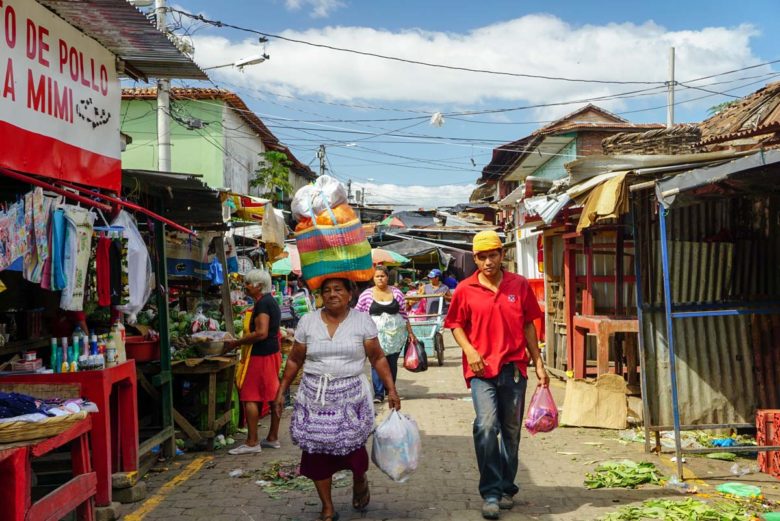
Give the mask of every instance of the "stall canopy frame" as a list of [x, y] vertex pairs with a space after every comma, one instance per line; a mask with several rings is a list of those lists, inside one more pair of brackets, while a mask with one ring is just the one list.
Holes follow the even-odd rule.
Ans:
[[[674, 320], [701, 317], [716, 317], [745, 315], [780, 314], [780, 301], [734, 306], [691, 305], [681, 306], [674, 305], [672, 299], [672, 274], [670, 268], [670, 251], [668, 239], [668, 212], [675, 206], [693, 202], [700, 197], [723, 197], [727, 195], [756, 193], [759, 186], [775, 175], [780, 167], [780, 151], [761, 152], [720, 165], [695, 169], [657, 182], [655, 195], [659, 208], [659, 225], [665, 320], [669, 358], [669, 375], [671, 383], [671, 394], [674, 437], [678, 479], [685, 480], [682, 455], [686, 453], [703, 453], [722, 452], [722, 448], [687, 449], [682, 447], [681, 431], [692, 429], [713, 429], [743, 427], [755, 427], [751, 424], [718, 424], [687, 426], [681, 425], [679, 394], [677, 375], [677, 357], [674, 333]], [[729, 451], [738, 452], [772, 451], [780, 450], [780, 446], [729, 447]], [[640, 255], [635, 255], [637, 274], [641, 273]], [[640, 310], [643, 304], [638, 290], [637, 295]], [[646, 436], [650, 430], [648, 417], [646, 421]], [[775, 183], [775, 192], [780, 192], [780, 183]], [[643, 388], [643, 401], [649, 400]], [[762, 186], [764, 193], [772, 186]], [[644, 317], [640, 311], [640, 320]], [[662, 427], [653, 427], [658, 431]]]

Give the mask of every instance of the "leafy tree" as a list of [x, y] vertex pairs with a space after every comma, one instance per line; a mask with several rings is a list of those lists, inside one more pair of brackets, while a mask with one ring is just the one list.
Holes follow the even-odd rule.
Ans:
[[293, 187], [289, 179], [291, 162], [284, 153], [277, 151], [267, 151], [259, 155], [263, 158], [258, 162], [258, 169], [255, 171], [256, 177], [250, 181], [250, 186], [259, 186], [267, 190], [260, 195], [276, 203], [284, 199], [284, 193], [292, 193]]

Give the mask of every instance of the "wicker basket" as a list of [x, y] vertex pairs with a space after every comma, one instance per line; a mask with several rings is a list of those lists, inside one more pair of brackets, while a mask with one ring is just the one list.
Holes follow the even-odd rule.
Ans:
[[88, 413], [84, 411], [68, 415], [49, 418], [38, 422], [18, 421], [0, 422], [0, 444], [11, 443], [50, 437], [54, 436], [64, 431], [76, 423], [86, 418]]

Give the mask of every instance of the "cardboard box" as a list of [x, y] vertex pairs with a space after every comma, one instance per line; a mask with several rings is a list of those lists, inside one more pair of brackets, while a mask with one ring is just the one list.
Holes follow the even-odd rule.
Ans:
[[567, 381], [561, 424], [569, 426], [604, 428], [611, 429], [626, 429], [628, 412], [627, 399], [627, 385], [622, 376], [611, 374], [604, 374], [594, 380], [571, 379]]

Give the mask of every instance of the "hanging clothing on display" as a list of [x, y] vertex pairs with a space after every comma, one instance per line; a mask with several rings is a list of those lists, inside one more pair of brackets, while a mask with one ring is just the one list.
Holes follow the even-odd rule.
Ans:
[[128, 241], [123, 237], [119, 238], [112, 238], [109, 251], [110, 267], [111, 304], [116, 306], [125, 305], [129, 302], [128, 263]]
[[135, 219], [127, 211], [121, 211], [111, 225], [124, 228], [122, 234], [128, 240], [127, 251], [129, 302], [117, 309], [128, 315], [128, 323], [134, 324], [136, 320], [135, 315], [142, 310], [149, 298], [153, 287], [151, 259], [145, 243], [138, 229]]
[[87, 271], [91, 247], [93, 227], [96, 216], [86, 209], [71, 205], [61, 205], [64, 211], [66, 224], [64, 255], [64, 270], [67, 275], [69, 283], [63, 289], [60, 304], [60, 308], [67, 311], [79, 311], [83, 310]]
[[25, 224], [28, 246], [28, 251], [24, 258], [24, 279], [34, 283], [41, 283], [44, 267], [49, 255], [48, 238], [49, 206], [53, 200], [44, 196], [42, 188], [37, 187], [32, 191], [25, 195]]
[[52, 290], [52, 261], [53, 257], [52, 248], [52, 226], [54, 211], [60, 200], [60, 197], [44, 197], [44, 217], [46, 221], [45, 234], [46, 247], [45, 258], [42, 269], [41, 282], [41, 287], [48, 290]]
[[111, 305], [111, 270], [110, 251], [112, 243], [111, 239], [101, 235], [97, 240], [95, 261], [96, 285], [98, 300], [98, 305], [103, 307]]
[[61, 206], [53, 210], [50, 224], [51, 232], [51, 243], [50, 254], [51, 258], [50, 281], [50, 289], [53, 291], [63, 290], [67, 285], [68, 280], [64, 265], [66, 226], [65, 213]]

